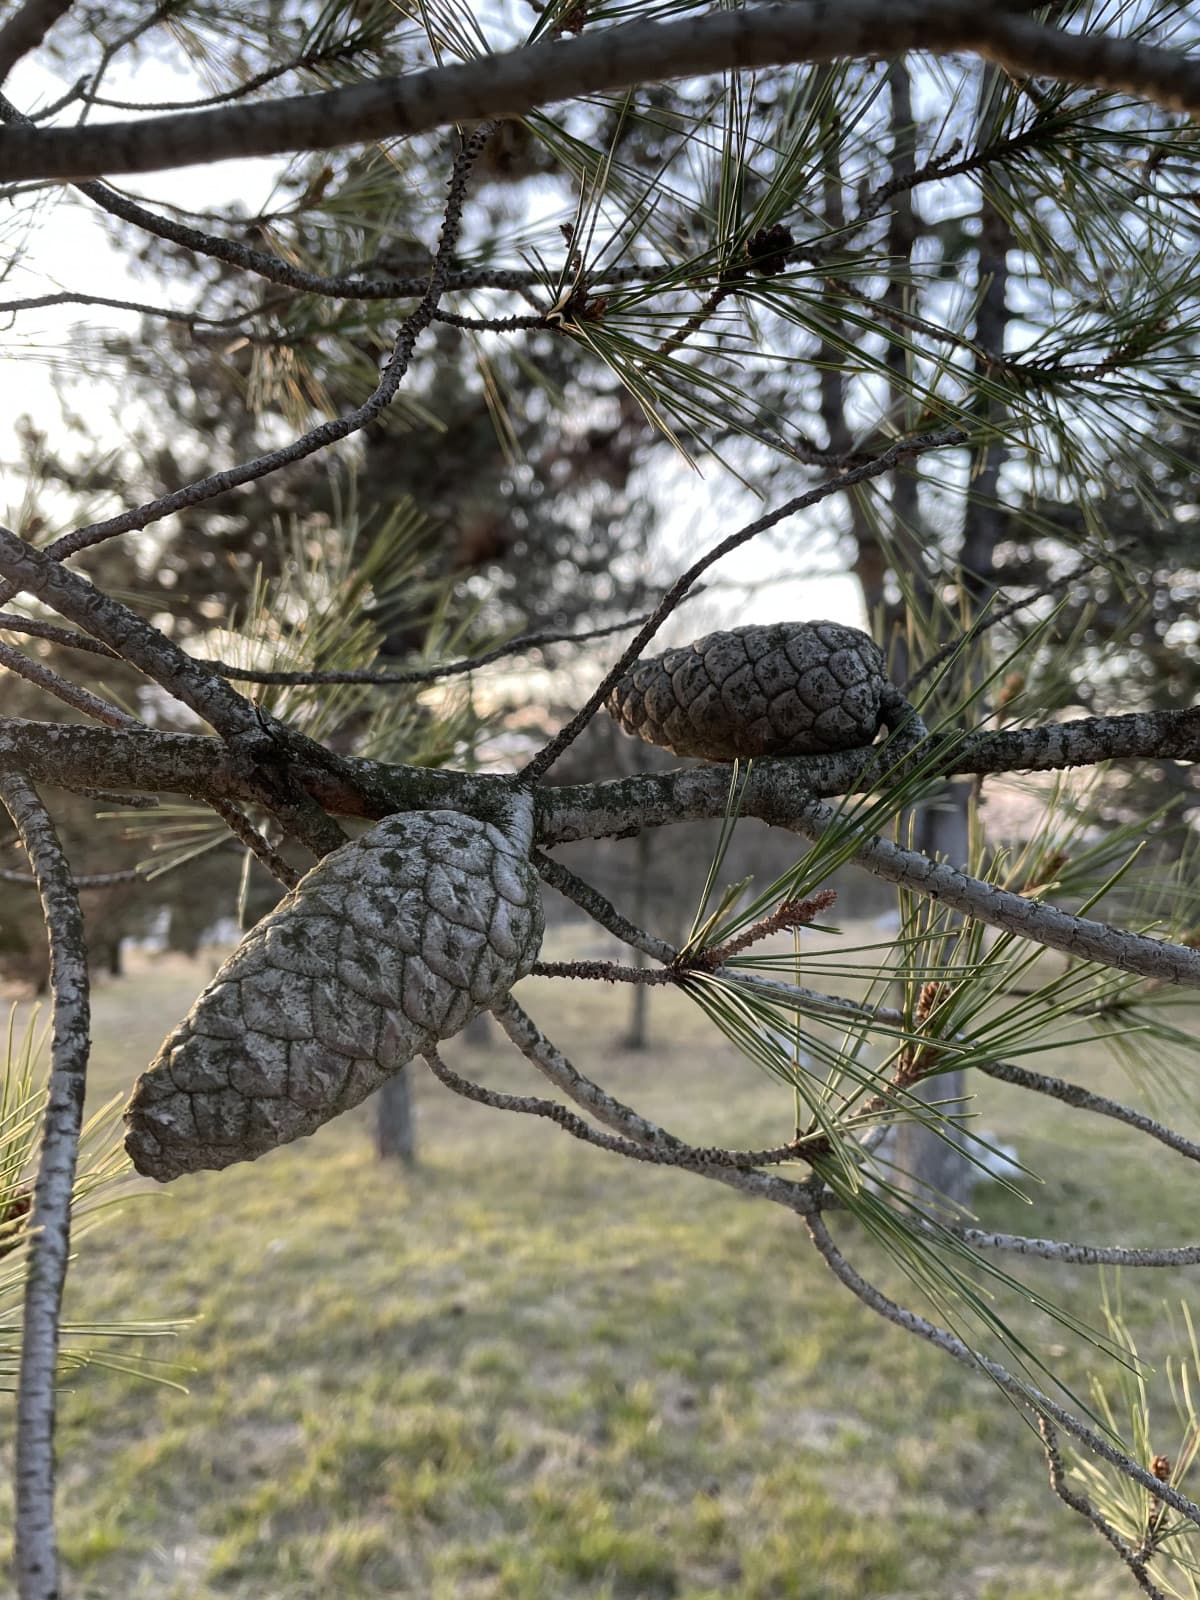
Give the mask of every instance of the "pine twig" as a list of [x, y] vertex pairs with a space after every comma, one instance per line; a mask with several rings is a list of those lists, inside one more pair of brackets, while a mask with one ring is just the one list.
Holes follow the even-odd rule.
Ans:
[[544, 880], [579, 907], [622, 942], [669, 966], [678, 958], [678, 952], [674, 946], [639, 928], [628, 920], [593, 886], [580, 878], [562, 863], [535, 847], [531, 856], [532, 862]]
[[[197, 480], [117, 516], [73, 531], [55, 541], [44, 553], [57, 562], [125, 532], [142, 529], [175, 512], [196, 505], [293, 464], [368, 426], [392, 403], [408, 371], [417, 339], [430, 323], [450, 278], [450, 264], [458, 238], [470, 169], [495, 126], [485, 122], [468, 137], [454, 163], [434, 262], [419, 302], [401, 326], [378, 385], [358, 407], [309, 430], [290, 443]], [[0, 108], [10, 121], [20, 121], [20, 114], [0, 96]], [[8, 603], [17, 588], [0, 584], [0, 606]], [[106, 208], [122, 213], [110, 204], [111, 192], [98, 185], [87, 187], [100, 189]]]
[[1167, 1600], [1166, 1593], [1152, 1581], [1144, 1561], [1117, 1532], [1110, 1522], [1091, 1503], [1087, 1497], [1072, 1490], [1068, 1484], [1054, 1426], [1044, 1414], [1038, 1414], [1037, 1423], [1047, 1464], [1050, 1485], [1054, 1493], [1071, 1509], [1091, 1523], [1096, 1530], [1117, 1552], [1144, 1593], [1154, 1600]]
[[986, 1061], [975, 1063], [976, 1069], [985, 1075], [1021, 1088], [1046, 1095], [1072, 1107], [1107, 1117], [1127, 1125], [1165, 1145], [1190, 1160], [1200, 1162], [1200, 1145], [1136, 1109], [1095, 1093], [1071, 1082], [1036, 1072], [1009, 1062]]
[[89, 986], [82, 914], [72, 875], [53, 824], [38, 795], [22, 772], [0, 773], [0, 800], [12, 817], [36, 879], [50, 946], [50, 985], [54, 1002], [50, 1083], [29, 1225], [30, 1253], [26, 1278], [16, 1424], [16, 1564], [20, 1600], [55, 1600], [59, 1591], [54, 1506], [55, 1484], [55, 1391], [61, 1307], [69, 1256], [71, 1205], [82, 1119], [89, 1044]]
[[0, 665], [66, 704], [110, 728], [136, 728], [142, 726], [136, 719], [112, 703], [69, 681], [53, 670], [0, 640]]
[[[997, 887], [944, 863], [936, 862], [918, 852], [904, 849], [881, 837], [864, 837], [856, 842], [851, 858], [885, 881], [901, 884], [916, 893], [933, 898], [970, 917], [1078, 958], [1190, 987], [1200, 987], [1200, 951], [1165, 940], [1159, 940], [1084, 918]], [[835, 809], [819, 800], [802, 801], [791, 817], [776, 818], [779, 823], [817, 841], [840, 820]]]
[[1200, 1506], [1169, 1484], [1162, 1481], [1034, 1385], [1016, 1377], [999, 1363], [971, 1348], [956, 1335], [897, 1304], [859, 1273], [836, 1245], [819, 1211], [815, 1210], [804, 1219], [812, 1241], [832, 1272], [861, 1302], [885, 1320], [941, 1350], [959, 1364], [989, 1377], [999, 1388], [1036, 1416], [1046, 1416], [1083, 1444], [1092, 1454], [1116, 1468], [1119, 1472], [1184, 1517], [1191, 1524], [1200, 1529]]
[[[493, 1013], [517, 1048], [548, 1081], [597, 1120], [637, 1146], [653, 1152], [654, 1164], [678, 1166], [740, 1191], [781, 1205], [801, 1216], [818, 1206], [823, 1185], [818, 1179], [799, 1183], [768, 1173], [748, 1169], [723, 1159], [737, 1154], [752, 1155], [758, 1152], [704, 1151], [690, 1145], [624, 1103], [581, 1073], [544, 1034], [510, 994]], [[789, 1154], [779, 1159], [794, 1159], [789, 1144]]]
[[431, 667], [396, 672], [372, 669], [274, 671], [237, 667], [218, 660], [204, 660], [202, 664], [232, 680], [276, 685], [325, 684], [357, 684], [383, 686], [423, 684], [470, 673], [511, 655], [560, 643], [581, 643], [609, 636], [638, 625], [645, 620], [644, 614], [583, 632], [540, 630], [520, 635], [495, 648], [471, 657]]
[[1096, 1246], [1067, 1241], [1036, 1238], [942, 1223], [939, 1227], [977, 1250], [992, 1250], [1026, 1257], [1087, 1266], [1118, 1266], [1134, 1268], [1176, 1268], [1200, 1264], [1200, 1245], [1168, 1247], [1140, 1247]]
[[218, 798], [209, 801], [210, 806], [222, 819], [237, 838], [266, 868], [276, 880], [289, 889], [295, 888], [302, 876], [269, 842], [237, 806], [230, 801]]
[[120, 656], [108, 646], [86, 634], [36, 618], [29, 618], [12, 613], [0, 612], [0, 631], [12, 632], [41, 639], [66, 647], [101, 656], [110, 660], [120, 660]]
[[713, 1148], [708, 1149], [679, 1144], [654, 1147], [594, 1129], [581, 1117], [559, 1102], [535, 1096], [520, 1096], [490, 1089], [458, 1074], [445, 1063], [436, 1049], [431, 1047], [423, 1056], [434, 1075], [448, 1088], [463, 1097], [493, 1109], [546, 1118], [579, 1140], [638, 1162], [701, 1171], [718, 1166], [736, 1170], [795, 1159], [797, 1153], [793, 1145], [760, 1151], [738, 1151]]

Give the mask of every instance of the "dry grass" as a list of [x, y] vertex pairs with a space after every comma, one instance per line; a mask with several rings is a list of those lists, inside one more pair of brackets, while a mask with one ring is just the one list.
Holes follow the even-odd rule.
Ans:
[[[1000, 1396], [860, 1308], [820, 1267], [794, 1218], [683, 1174], [621, 1165], [548, 1127], [464, 1104], [424, 1074], [416, 1081], [421, 1165], [411, 1177], [374, 1163], [365, 1108], [248, 1167], [188, 1179], [127, 1201], [82, 1245], [70, 1292], [76, 1318], [189, 1317], [168, 1348], [186, 1393], [96, 1365], [80, 1375], [62, 1401], [62, 1527], [73, 1596], [303, 1600], [390, 1596], [514, 1600], [675, 1596], [675, 1600], [1096, 1600], [1124, 1592], [1125, 1580], [1097, 1540], [1046, 1494], [1036, 1439]], [[528, 980], [521, 998], [583, 1067], [684, 1134], [736, 1144], [786, 1135], [792, 1105], [785, 1091], [730, 1052], [683, 996], [651, 993], [653, 1049], [639, 1056], [618, 1050], [627, 997], [609, 988]], [[1121, 1132], [986, 1084], [982, 1118], [1044, 1176], [1034, 1212], [993, 1184], [979, 1194], [988, 1222], [1043, 1234], [1165, 1243], [1188, 1231], [1178, 1197], [1188, 1169]], [[199, 967], [171, 959], [97, 992], [95, 1094], [126, 1088], [205, 977]], [[487, 1053], [450, 1046], [455, 1066], [500, 1084], [533, 1087], [531, 1072], [499, 1039]], [[1004, 1310], [1079, 1380], [1088, 1356], [1019, 1301]], [[1184, 1279], [1161, 1274], [1126, 1300], [1152, 1349], [1160, 1297], [1179, 1299]], [[1055, 1268], [1038, 1279], [1079, 1308], [1096, 1305], [1096, 1274]], [[842, 1225], [856, 1258], [897, 1288], [885, 1265]], [[1071, 1070], [1111, 1086], [1120, 1080], [1085, 1052]]]

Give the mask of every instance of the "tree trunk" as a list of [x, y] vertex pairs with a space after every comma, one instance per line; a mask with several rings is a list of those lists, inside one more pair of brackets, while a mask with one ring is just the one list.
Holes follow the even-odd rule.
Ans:
[[476, 1013], [467, 1022], [461, 1035], [464, 1044], [475, 1049], [490, 1049], [493, 1037], [493, 1031], [490, 1012], [484, 1010]]
[[[628, 1029], [620, 1041], [624, 1049], [636, 1051], [648, 1048], [648, 986], [641, 983], [636, 983], [631, 986], [631, 1006]], [[640, 949], [632, 951], [632, 965], [640, 969], [646, 966], [646, 956]], [[638, 840], [647, 836], [644, 832]]]
[[382, 1085], [375, 1095], [377, 1153], [380, 1160], [398, 1160], [407, 1166], [414, 1166], [416, 1158], [410, 1069], [406, 1067]]
[[[941, 1196], [947, 1203], [946, 1212], [969, 1201], [979, 1170], [961, 1154], [966, 1138], [948, 1125], [936, 1134], [917, 1122], [898, 1123], [889, 1142], [888, 1154], [897, 1169], [890, 1176], [897, 1187], [919, 1198], [927, 1206]], [[970, 859], [970, 807], [973, 779], [950, 782], [943, 793], [920, 808], [913, 817], [913, 847], [932, 858], [940, 857], [958, 866]], [[953, 1102], [965, 1093], [965, 1073], [957, 1071], [938, 1074], [916, 1085], [910, 1092], [923, 1101]], [[952, 1105], [947, 1108], [951, 1113], [960, 1108]]]
[[[652, 851], [652, 831], [643, 829], [637, 836], [635, 850], [635, 872], [631, 903], [632, 920], [639, 927], [644, 927], [650, 899], [649, 891]], [[623, 1048], [638, 1051], [648, 1048], [648, 989], [645, 984], [635, 983], [631, 987], [631, 1006], [628, 1029], [620, 1041]], [[632, 965], [640, 969], [646, 966], [647, 958], [642, 950], [634, 948], [632, 952]], [[639, 754], [638, 767], [645, 765]]]

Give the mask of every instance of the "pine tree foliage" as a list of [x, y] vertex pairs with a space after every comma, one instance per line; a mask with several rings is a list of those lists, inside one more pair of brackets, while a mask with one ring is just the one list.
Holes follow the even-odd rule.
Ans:
[[[1187, 1162], [1200, 1148], [1161, 1113], [1163, 1085], [1193, 1110], [1197, 1043], [1186, 995], [1200, 984], [1193, 863], [1200, 711], [1196, 706], [1195, 353], [1199, 328], [1194, 219], [1200, 16], [1166, 0], [757, 6], [591, 0], [238, 5], [182, 0], [144, 12], [27, 0], [0, 27], [0, 151], [10, 348], [59, 304], [79, 320], [48, 353], [79, 439], [26, 429], [24, 457], [42, 473], [0, 539], [5, 668], [64, 711], [0, 719], [0, 785], [46, 908], [56, 1010], [53, 1078], [26, 1292], [17, 1565], [23, 1600], [55, 1592], [52, 1455], [41, 1443], [70, 1206], [70, 1105], [53, 1090], [79, 1073], [86, 1018], [77, 897], [40, 787], [187, 803], [150, 819], [171, 870], [231, 837], [309, 912], [324, 859], [365, 819], [456, 811], [492, 827], [518, 791], [534, 790], [534, 867], [638, 955], [638, 965], [539, 962], [545, 976], [676, 985], [780, 1092], [777, 1143], [744, 1150], [686, 1142], [583, 1076], [510, 995], [489, 996], [497, 1019], [553, 1093], [511, 1095], [462, 1078], [438, 1056], [436, 1030], [414, 1044], [442, 1085], [501, 1112], [536, 1115], [623, 1158], [676, 1166], [794, 1212], [822, 1261], [865, 1307], [990, 1380], [1040, 1430], [1053, 1491], [1098, 1530], [1144, 1594], [1195, 1594], [1195, 1339], [1185, 1318], [1171, 1379], [1181, 1441], [1174, 1457], [1151, 1453], [1149, 1377], [1113, 1295], [1088, 1323], [1055, 1301], [1052, 1266], [1194, 1266], [1200, 1250], [993, 1234], [904, 1164], [911, 1126], [984, 1171], [997, 1159], [975, 1109], [996, 1079], [1090, 1117], [1110, 1117]], [[555, 785], [553, 766], [716, 563], [771, 542], [789, 566], [826, 541], [859, 576], [895, 691], [921, 714], [864, 749], [811, 745], [758, 760], [732, 736], [717, 765]], [[721, 838], [682, 945], [640, 925], [548, 852], [563, 842], [662, 828], [717, 817]], [[58, 209], [99, 218], [139, 281], [127, 298], [53, 285], [39, 232]], [[617, 634], [582, 656], [595, 687], [546, 744], [517, 669], [531, 651]], [[892, 886], [895, 933], [812, 955], [804, 929], [837, 922], [835, 876], [856, 869]], [[658, 484], [692, 475], [695, 531], [667, 586], [650, 594], [644, 550]], [[792, 866], [770, 883], [726, 882], [730, 840], [748, 816], [800, 837]], [[1131, 1104], [1042, 1072], [1045, 1051], [1084, 1035], [1128, 1070]], [[1097, 1385], [1087, 1393], [1010, 1318], [1019, 1298], [1095, 1353]], [[141, 172], [183, 167], [201, 151], [225, 199], [136, 199]], [[223, 162], [246, 153], [278, 159], [273, 198], [252, 211]], [[126, 397], [122, 438], [107, 440], [81, 375]], [[331, 964], [350, 911], [335, 896], [319, 907]], [[903, 1306], [866, 1275], [883, 1258], [909, 1288]], [[752, 507], [736, 530], [704, 526], [705, 506]], [[493, 707], [494, 761], [480, 771], [479, 705]], [[949, 861], [928, 818], [957, 816]], [[167, 66], [192, 88], [176, 101], [158, 93]], [[1036, 1176], [1013, 1167], [1003, 1181], [1033, 1201]], [[129, 678], [121, 697], [98, 684], [108, 661]]]

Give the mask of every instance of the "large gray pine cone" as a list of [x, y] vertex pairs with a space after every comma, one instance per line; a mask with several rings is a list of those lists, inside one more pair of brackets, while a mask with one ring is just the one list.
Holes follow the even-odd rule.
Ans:
[[609, 712], [625, 731], [681, 755], [719, 761], [833, 752], [871, 744], [881, 726], [896, 727], [909, 720], [923, 732], [913, 710], [887, 678], [883, 652], [862, 630], [826, 621], [750, 625], [708, 635], [687, 645], [635, 663], [612, 691], [606, 704]]
[[364, 1098], [426, 1047], [459, 1031], [471, 1016], [500, 999], [535, 962], [544, 929], [538, 879], [528, 859], [533, 805], [524, 795], [505, 829], [452, 811], [400, 812], [323, 859], [242, 941], [139, 1079], [126, 1112], [128, 1151], [138, 1172], [165, 1182], [185, 1172], [229, 1166], [306, 1135]]

